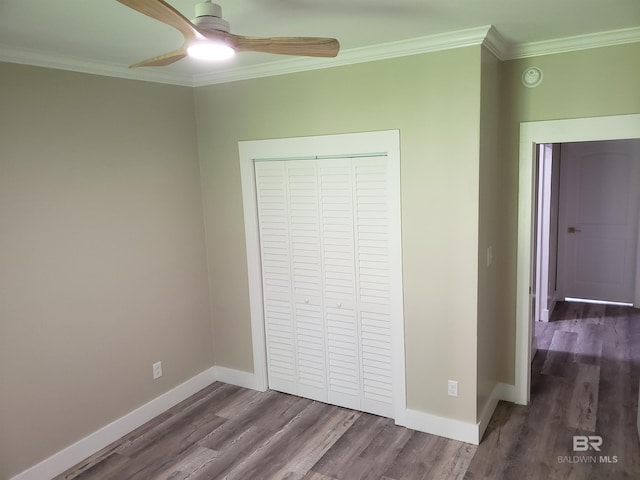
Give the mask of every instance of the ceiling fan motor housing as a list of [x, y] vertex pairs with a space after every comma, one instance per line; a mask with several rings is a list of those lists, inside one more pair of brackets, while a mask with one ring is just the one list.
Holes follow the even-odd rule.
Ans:
[[223, 31], [229, 33], [230, 31], [230, 24], [222, 18], [222, 10], [220, 6], [210, 1], [206, 1], [196, 5], [195, 10], [196, 18], [192, 20], [194, 24], [203, 29]]

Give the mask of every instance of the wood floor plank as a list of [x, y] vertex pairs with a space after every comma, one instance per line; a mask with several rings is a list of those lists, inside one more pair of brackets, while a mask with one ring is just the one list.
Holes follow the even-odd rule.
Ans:
[[185, 480], [189, 478], [206, 467], [211, 462], [217, 457], [217, 452], [200, 446], [194, 446], [181, 458], [169, 465], [164, 469], [150, 477], [150, 480]]
[[577, 366], [577, 373], [569, 401], [567, 412], [567, 426], [569, 427], [591, 432], [596, 432], [596, 423], [598, 403], [598, 397], [600, 377], [600, 366], [580, 363]]
[[536, 336], [537, 346], [538, 350], [549, 350], [550, 345], [553, 337], [553, 334], [557, 329], [556, 325], [551, 322], [538, 322], [536, 330]]
[[216, 457], [190, 476], [190, 480], [205, 480], [215, 478], [222, 478], [242, 460], [250, 456], [252, 452], [268, 441], [273, 433], [258, 429], [258, 428], [251, 427], [238, 432], [237, 436], [230, 441], [222, 450], [216, 450]]
[[322, 456], [344, 433], [355, 421], [361, 413], [345, 409], [336, 409], [331, 406], [314, 401], [281, 430], [272, 436], [268, 441], [240, 463], [224, 477], [229, 480], [243, 480], [251, 478], [274, 478], [301, 479]]
[[584, 321], [588, 324], [599, 325], [603, 325], [606, 313], [606, 305], [594, 303], [590, 303], [585, 305]]
[[465, 480], [504, 478], [503, 472], [508, 458], [514, 456], [512, 452], [516, 446], [514, 441], [522, 430], [527, 419], [526, 407], [500, 401], [487, 427], [483, 440], [478, 447], [465, 475]]
[[100, 461], [85, 468], [81, 467], [77, 467], [70, 470], [57, 477], [58, 480], [98, 480], [116, 478], [114, 475], [124, 467], [131, 460], [116, 453], [113, 453], [103, 458]]
[[447, 480], [463, 480], [470, 463], [477, 449], [475, 445], [466, 444], [461, 442], [457, 443], [449, 441], [445, 445], [439, 458], [430, 469], [427, 478]]
[[[153, 442], [142, 444], [138, 444], [133, 448], [126, 448], [119, 452], [123, 455], [133, 458], [143, 457], [150, 461], [154, 458], [166, 457], [184, 451], [184, 446], [193, 445], [217, 429], [225, 423], [227, 420], [217, 416], [212, 412], [202, 411], [196, 411], [184, 417], [184, 421], [169, 425], [164, 430], [164, 434], [154, 438]], [[196, 421], [195, 415], [200, 416]]]
[[[363, 414], [359, 420], [363, 417], [372, 417], [376, 419], [374, 423], [376, 432], [370, 432], [366, 435], [362, 435], [362, 430], [358, 430], [356, 423], [349, 429], [354, 435], [345, 434], [327, 453], [318, 464], [313, 467], [313, 471], [319, 471], [339, 480], [353, 480], [378, 479], [398, 455], [401, 450], [412, 435], [414, 431], [401, 427], [396, 427], [392, 419]], [[342, 440], [352, 436], [357, 447], [353, 449], [346, 447]], [[366, 439], [366, 442], [357, 442], [357, 438]], [[355, 450], [360, 451], [356, 455]]]
[[376, 471], [380, 470], [379, 474], [370, 473], [370, 475], [375, 475], [379, 476], [393, 462], [409, 439], [413, 435], [414, 431], [403, 427], [397, 427], [392, 419], [385, 419], [385, 424], [382, 430], [368, 445], [358, 457], [368, 462], [376, 465]]
[[344, 472], [355, 458], [359, 457], [373, 439], [377, 437], [387, 423], [389, 419], [368, 414], [362, 414], [346, 432], [312, 468], [313, 471], [330, 476], [340, 475], [340, 472]]
[[555, 446], [557, 438], [565, 428], [566, 399], [570, 391], [571, 383], [569, 379], [555, 376], [539, 375], [535, 397], [525, 412], [526, 419], [521, 428], [513, 439], [514, 445], [509, 451], [504, 460], [502, 475], [506, 478], [544, 478], [556, 465], [557, 453]]
[[556, 330], [553, 336], [542, 371], [542, 375], [549, 375], [565, 377], [573, 376], [575, 373], [575, 351], [578, 338], [578, 334], [574, 332], [569, 332], [561, 330]]
[[440, 437], [414, 432], [394, 461], [383, 475], [394, 480], [426, 479], [433, 478], [430, 474], [431, 470], [440, 462], [444, 451], [447, 444], [451, 442], [460, 443]]
[[336, 480], [336, 479], [313, 471], [309, 471], [303, 478], [302, 480]]
[[575, 350], [575, 361], [578, 363], [599, 365], [602, 354], [603, 338], [603, 334], [606, 326], [587, 323], [577, 325], [573, 324], [566, 329], [578, 334]]
[[174, 407], [169, 410], [170, 415], [160, 418], [148, 423], [149, 427], [145, 425], [143, 430], [128, 436], [126, 441], [121, 444], [117, 452], [123, 455], [131, 457], [146, 449], [148, 445], [155, 444], [170, 431], [191, 419], [199, 421], [203, 418], [207, 421], [212, 420], [219, 425], [223, 421], [209, 410], [211, 404], [216, 404], [240, 391], [239, 387], [229, 385], [219, 384], [202, 391], [194, 398], [193, 402], [184, 404], [181, 409]]
[[199, 444], [218, 451], [218, 456], [194, 476], [193, 480], [217, 478], [221, 478], [234, 468], [242, 460], [249, 457], [252, 453], [270, 440], [272, 436], [282, 429], [312, 403], [310, 400], [274, 392], [268, 392], [262, 395], [263, 401], [255, 404], [252, 412], [246, 411], [244, 416], [235, 416], [220, 428], [201, 440]]
[[574, 320], [583, 319], [586, 306], [586, 303], [577, 302], [564, 302], [564, 307], [563, 311], [559, 312], [563, 320]]
[[269, 434], [273, 434], [302, 412], [306, 407], [312, 404], [311, 400], [271, 391], [261, 395], [253, 405], [251, 413], [247, 412], [243, 415], [234, 416], [218, 428], [213, 430], [199, 441], [199, 445], [215, 450], [224, 450], [231, 444], [244, 432], [250, 430], [263, 430]]
[[253, 411], [258, 403], [262, 401], [262, 397], [264, 396], [264, 392], [259, 392], [247, 389], [241, 389], [240, 394], [231, 401], [224, 404], [219, 405], [216, 410], [217, 415], [224, 418], [231, 419], [244, 416], [248, 412]]
[[[603, 454], [618, 455], [619, 463], [600, 468], [611, 475], [622, 475], [629, 472], [627, 465], [635, 465], [633, 472], [640, 479], [640, 445], [635, 427], [637, 416], [637, 393], [638, 385], [632, 370], [638, 371], [638, 364], [632, 361], [629, 330], [629, 317], [620, 310], [612, 309], [613, 315], [607, 318], [609, 327], [605, 333], [599, 390], [600, 399], [597, 417], [596, 432], [603, 437]], [[638, 317], [634, 315], [634, 320], [638, 322]]]

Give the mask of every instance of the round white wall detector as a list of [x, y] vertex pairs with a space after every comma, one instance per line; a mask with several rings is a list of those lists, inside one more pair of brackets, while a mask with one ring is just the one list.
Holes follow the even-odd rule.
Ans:
[[538, 86], [542, 81], [543, 77], [543, 73], [539, 68], [535, 67], [528, 67], [523, 73], [522, 78], [522, 82], [524, 86], [531, 88]]

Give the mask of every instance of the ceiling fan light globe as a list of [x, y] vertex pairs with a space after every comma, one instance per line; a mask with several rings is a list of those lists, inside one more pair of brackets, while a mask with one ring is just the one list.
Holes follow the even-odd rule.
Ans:
[[220, 42], [199, 42], [191, 45], [187, 48], [187, 52], [190, 57], [200, 60], [220, 61], [229, 59], [235, 54], [235, 50], [227, 44]]

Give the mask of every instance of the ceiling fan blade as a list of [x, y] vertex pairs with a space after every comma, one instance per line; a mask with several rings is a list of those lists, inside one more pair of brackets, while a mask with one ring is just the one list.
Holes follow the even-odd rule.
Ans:
[[147, 59], [137, 63], [130, 66], [130, 68], [149, 66], [166, 66], [178, 61], [187, 56], [186, 45], [183, 45], [180, 49]]
[[175, 28], [181, 32], [187, 43], [197, 38], [202, 38], [203, 36], [199, 29], [178, 11], [163, 0], [117, 0], [118, 2], [131, 8], [143, 14]]
[[338, 40], [331, 38], [307, 37], [269, 37], [263, 38], [242, 36], [238, 35], [228, 34], [229, 37], [235, 50], [240, 51], [249, 51], [276, 54], [318, 57], [334, 57], [338, 54], [340, 46]]

